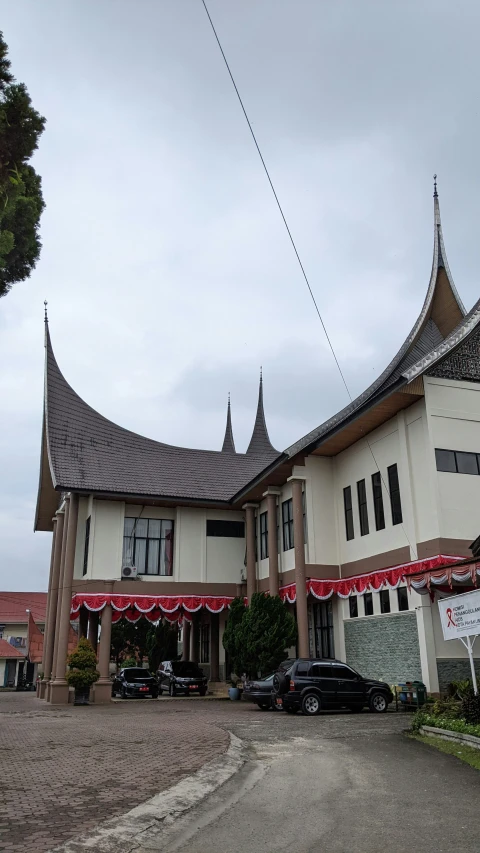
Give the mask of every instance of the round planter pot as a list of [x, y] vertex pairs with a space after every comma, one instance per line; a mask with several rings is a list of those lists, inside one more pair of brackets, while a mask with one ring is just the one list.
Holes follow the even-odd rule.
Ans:
[[88, 687], [86, 688], [75, 688], [75, 694], [74, 705], [88, 705], [89, 703], [90, 688]]
[[240, 699], [240, 692], [239, 688], [234, 687], [232, 687], [228, 689], [229, 698], [234, 701]]

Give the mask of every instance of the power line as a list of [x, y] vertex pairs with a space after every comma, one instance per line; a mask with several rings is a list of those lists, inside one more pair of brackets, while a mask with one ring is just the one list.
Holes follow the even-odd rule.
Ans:
[[[353, 399], [320, 311], [294, 240], [281, 204], [253, 129], [221, 43], [207, 6], [206, 0], [202, 0], [203, 6], [235, 91], [254, 143], [273, 194], [282, 219], [313, 303], [337, 367], [351, 403], [353, 403]], [[362, 427], [360, 427], [384, 486], [389, 497], [390, 493], [367, 436]], [[416, 559], [418, 556], [416, 547], [412, 545], [402, 521], [402, 529]]]

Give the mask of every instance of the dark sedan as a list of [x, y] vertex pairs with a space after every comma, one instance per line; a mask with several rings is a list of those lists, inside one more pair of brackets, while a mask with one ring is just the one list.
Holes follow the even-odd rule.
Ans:
[[188, 695], [198, 692], [201, 696], [205, 696], [207, 692], [208, 680], [197, 663], [188, 661], [163, 661], [158, 669], [157, 676], [159, 684], [159, 692], [161, 696], [163, 691], [168, 691], [170, 696], [175, 696], [180, 693]]
[[157, 699], [159, 692], [158, 683], [148, 670], [139, 667], [137, 668], [130, 667], [121, 670], [115, 677], [112, 684], [112, 698], [119, 694], [124, 699], [131, 697], [143, 697], [150, 696]]
[[247, 680], [244, 685], [243, 696], [245, 700], [250, 701], [258, 705], [261, 710], [268, 710], [271, 708], [275, 708], [275, 704], [272, 700], [273, 681], [274, 673], [262, 679], [252, 680]]

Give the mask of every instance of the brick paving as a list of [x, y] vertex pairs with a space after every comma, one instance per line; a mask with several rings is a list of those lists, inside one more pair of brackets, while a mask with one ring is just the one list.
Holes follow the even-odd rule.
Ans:
[[113, 703], [109, 706], [67, 707], [51, 707], [31, 693], [7, 693], [0, 693], [0, 850], [6, 853], [41, 853], [70, 838], [80, 834], [103, 820], [125, 812], [195, 771], [208, 760], [224, 752], [228, 747], [228, 733], [210, 720], [208, 710], [212, 702], [197, 703], [188, 699]]

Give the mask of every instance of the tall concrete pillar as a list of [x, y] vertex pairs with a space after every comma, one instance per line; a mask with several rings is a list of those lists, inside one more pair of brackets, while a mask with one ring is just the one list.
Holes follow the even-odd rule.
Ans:
[[50, 682], [47, 688], [47, 699], [51, 702], [51, 690], [55, 677], [58, 654], [58, 643], [61, 615], [61, 600], [64, 581], [64, 573], [67, 533], [69, 521], [70, 503], [70, 498], [67, 496], [64, 503], [63, 530], [61, 546], [59, 574], [58, 582], [56, 614], [53, 641], [54, 641], [53, 650], [53, 656]]
[[192, 615], [193, 621], [192, 621], [190, 637], [190, 660], [197, 663], [199, 662], [199, 613], [197, 612]]
[[99, 612], [88, 611], [88, 632], [87, 636], [95, 652], [97, 652], [98, 644], [98, 636], [99, 616]]
[[58, 594], [60, 566], [63, 532], [63, 513], [57, 513], [54, 519], [54, 529], [52, 543], [52, 556], [51, 569], [49, 581], [46, 622], [45, 625], [43, 655], [42, 665], [43, 669], [43, 679], [40, 686], [40, 698], [46, 698], [47, 694], [47, 685], [50, 680], [52, 671], [53, 655]]
[[244, 507], [246, 514], [246, 556], [247, 564], [246, 568], [247, 580], [247, 593], [248, 605], [250, 603], [252, 596], [256, 590], [256, 568], [255, 545], [255, 504], [246, 504]]
[[[111, 604], [106, 604], [101, 613], [101, 625], [100, 642], [98, 666], [100, 676], [94, 687], [94, 700], [96, 704], [110, 703], [111, 695], [112, 684], [109, 673], [109, 669], [111, 646], [112, 608]], [[105, 585], [110, 588], [106, 590], [107, 594], [113, 590], [113, 583]]]
[[439, 694], [439, 683], [432, 611], [431, 603], [429, 597], [425, 596], [417, 596], [422, 599], [421, 603], [415, 606], [416, 615], [422, 677], [422, 681], [425, 683], [428, 693]]
[[210, 616], [210, 680], [214, 682], [219, 680], [219, 615], [211, 613]]
[[59, 633], [57, 645], [57, 655], [54, 681], [51, 687], [51, 696], [50, 701], [55, 704], [67, 704], [69, 688], [65, 677], [69, 635], [73, 577], [79, 502], [78, 495], [73, 492], [70, 496], [70, 504], [66, 539], [65, 558], [62, 589], [60, 599], [60, 610]]
[[293, 521], [294, 539], [295, 565], [296, 600], [299, 657], [309, 657], [308, 629], [308, 616], [305, 569], [305, 551], [302, 494], [302, 480], [291, 480], [292, 488]]
[[191, 623], [184, 617], [183, 624], [183, 631], [182, 660], [187, 662], [190, 658], [190, 647], [191, 627]]
[[267, 500], [268, 542], [269, 564], [269, 592], [271, 596], [277, 596], [279, 592], [278, 552], [277, 523], [277, 496], [273, 493], [267, 493]]

